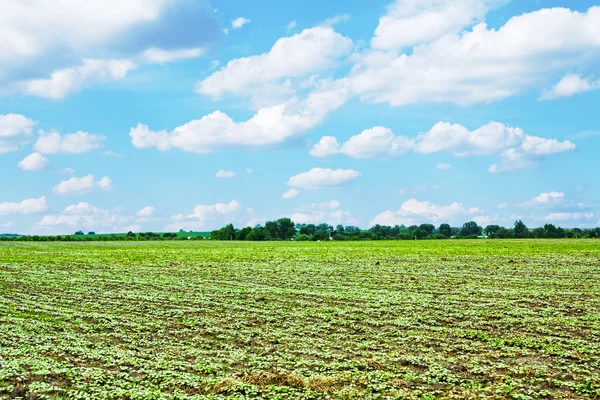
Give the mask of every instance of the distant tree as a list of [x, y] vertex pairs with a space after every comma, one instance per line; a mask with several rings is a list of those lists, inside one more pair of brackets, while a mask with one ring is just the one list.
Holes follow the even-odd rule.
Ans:
[[415, 239], [420, 240], [428, 236], [427, 231], [423, 230], [425, 229], [417, 229], [412, 232], [412, 235]]
[[236, 240], [238, 240], [242, 241], [247, 240], [249, 233], [254, 229], [250, 227], [246, 227], [236, 232]]
[[508, 239], [514, 237], [513, 235], [513, 231], [505, 228], [503, 227], [502, 227], [497, 231], [495, 232], [494, 237], [494, 238], [501, 239]]
[[483, 228], [479, 226], [476, 222], [472, 221], [471, 221], [464, 224], [459, 233], [460, 237], [481, 236], [483, 232]]
[[488, 225], [484, 230], [485, 235], [493, 238], [495, 234], [501, 227], [498, 225]]
[[281, 234], [280, 232], [279, 225], [274, 221], [267, 221], [265, 224], [264, 230], [265, 232], [266, 240], [277, 240], [281, 238]]
[[75, 235], [84, 235], [84, 232], [82, 231], [79, 231], [75, 232]]
[[96, 235], [96, 233], [92, 231], [88, 232], [88, 235]]
[[544, 228], [540, 227], [541, 228], [536, 228], [531, 231], [531, 237], [536, 238], [545, 238], [546, 236], [546, 232]]
[[289, 218], [282, 218], [277, 221], [278, 227], [279, 225], [280, 238], [284, 240], [288, 240], [295, 237], [296, 235], [296, 230], [294, 222]]
[[439, 228], [439, 233], [447, 238], [453, 237], [452, 236], [452, 230], [449, 224], [441, 224]]
[[517, 238], [525, 238], [529, 237], [529, 231], [526, 225], [520, 220], [519, 220], [515, 222], [514, 229], [514, 237]]
[[419, 229], [423, 230], [428, 234], [426, 235], [431, 235], [434, 231], [435, 230], [435, 226], [431, 224], [423, 224], [419, 226]]
[[127, 237], [136, 237], [136, 234], [131, 231], [129, 231], [126, 236]]
[[323, 229], [318, 229], [313, 236], [313, 240], [316, 241], [322, 241], [329, 240], [329, 232]]

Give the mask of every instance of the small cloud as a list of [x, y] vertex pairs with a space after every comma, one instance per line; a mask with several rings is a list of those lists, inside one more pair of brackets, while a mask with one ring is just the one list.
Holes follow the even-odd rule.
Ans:
[[255, 172], [250, 168], [246, 168], [245, 171], [247, 175], [251, 175]]
[[251, 20], [243, 17], [239, 17], [232, 21], [232, 27], [235, 29], [239, 29], [243, 27], [245, 25], [251, 22]]
[[223, 179], [227, 179], [234, 178], [236, 174], [232, 171], [219, 170], [216, 174], [216, 178]]
[[299, 191], [295, 189], [290, 189], [282, 195], [282, 198], [285, 199], [292, 199], [298, 196], [299, 195]]
[[327, 27], [332, 27], [342, 22], [347, 22], [352, 17], [348, 14], [346, 13], [344, 14], [340, 14], [325, 20], [318, 25], [322, 26]]
[[289, 31], [293, 30], [297, 25], [297, 22], [294, 20], [292, 21], [288, 24], [286, 29]]
[[438, 163], [436, 166], [437, 169], [440, 170], [447, 170], [451, 168], [451, 165], [447, 163]]
[[62, 195], [80, 195], [89, 193], [96, 187], [104, 191], [112, 190], [112, 180], [108, 177], [104, 177], [97, 181], [94, 180], [94, 176], [91, 174], [81, 178], [73, 177], [66, 181], [62, 181], [52, 189], [55, 194]]
[[137, 212], [137, 216], [140, 217], [150, 217], [154, 215], [155, 213], [155, 208], [151, 206], [146, 206]]
[[62, 173], [66, 174], [71, 175], [75, 173], [75, 170], [72, 168], [68, 167], [58, 171], [61, 173]]
[[17, 164], [20, 169], [24, 171], [38, 172], [43, 170], [47, 168], [50, 164], [49, 160], [45, 157], [39, 153], [35, 152], [20, 161]]
[[210, 64], [209, 70], [211, 70], [211, 71], [215, 69], [220, 65], [220, 61], [218, 60], [214, 60], [212, 61], [211, 62], [211, 66]]
[[113, 151], [105, 151], [101, 153], [102, 156], [116, 158], [121, 158], [122, 156], [120, 154]]
[[600, 89], [600, 81], [589, 77], [583, 79], [580, 75], [574, 74], [567, 74], [555, 85], [551, 88], [545, 91], [539, 98], [540, 101], [555, 99], [561, 97], [569, 97], [579, 93], [584, 93], [593, 90]]

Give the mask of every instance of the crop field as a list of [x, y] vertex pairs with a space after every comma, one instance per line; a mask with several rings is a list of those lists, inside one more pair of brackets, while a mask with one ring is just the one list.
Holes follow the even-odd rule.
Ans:
[[600, 398], [600, 240], [525, 240], [519, 241], [451, 240], [404, 242], [265, 243], [179, 242], [0, 243], [0, 398], [45, 399], [403, 399], [547, 398], [556, 399]]

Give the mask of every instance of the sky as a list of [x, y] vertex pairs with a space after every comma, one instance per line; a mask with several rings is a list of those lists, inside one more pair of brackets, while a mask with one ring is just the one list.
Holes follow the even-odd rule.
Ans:
[[298, 223], [328, 223], [360, 226], [433, 223], [459, 226], [468, 221], [511, 226], [519, 218], [531, 227], [552, 223], [563, 227], [600, 227], [600, 190], [597, 177], [600, 142], [600, 3], [596, 0], [441, 0], [305, 1], [294, 6], [273, 0], [90, 0], [86, 1], [0, 0], [0, 233], [41, 234], [71, 234], [78, 230], [102, 233], [137, 231], [208, 231], [232, 222], [237, 229], [288, 216]]

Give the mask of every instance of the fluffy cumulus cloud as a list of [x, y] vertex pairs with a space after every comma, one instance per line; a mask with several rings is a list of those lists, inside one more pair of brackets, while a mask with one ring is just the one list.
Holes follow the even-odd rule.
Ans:
[[358, 171], [350, 169], [332, 169], [314, 168], [309, 171], [293, 176], [289, 180], [287, 184], [295, 188], [311, 190], [333, 187], [341, 187], [351, 182], [361, 175]]
[[[353, 91], [364, 100], [396, 106], [419, 103], [448, 102], [464, 105], [496, 101], [544, 85], [547, 80], [574, 67], [585, 67], [600, 54], [600, 7], [592, 7], [586, 12], [582, 13], [563, 8], [544, 9], [513, 17], [498, 29], [492, 29], [482, 22], [464, 31], [453, 33], [460, 26], [481, 18], [486, 8], [485, 1], [447, 1], [429, 0], [423, 1], [398, 1], [399, 5], [410, 4], [408, 8], [398, 7], [399, 12], [409, 15], [382, 19], [373, 42], [375, 49], [368, 50], [356, 57], [356, 63], [350, 75]], [[460, 12], [461, 17], [447, 19], [444, 23], [431, 25], [422, 22], [445, 19], [448, 10]], [[405, 45], [416, 45], [409, 54], [394, 49]], [[461, 10], [475, 10], [474, 5], [480, 5], [481, 9], [475, 13]]]
[[295, 189], [291, 189], [287, 191], [282, 195], [282, 198], [287, 200], [295, 198], [299, 195], [299, 191]]
[[243, 17], [238, 17], [232, 21], [232, 28], [237, 29], [241, 28], [245, 25], [251, 22], [251, 20]]
[[[204, 45], [217, 37], [214, 33], [221, 30], [211, 14], [212, 10], [208, 1], [192, 2], [181, 0], [109, 0], [105, 1], [93, 0], [82, 2], [74, 0], [62, 1], [58, 3], [41, 0], [23, 2], [4, 0], [1, 7], [0, 25], [0, 88], [59, 100], [69, 93], [95, 83], [123, 79], [127, 73], [145, 64], [162, 63], [202, 56]], [[121, 56], [117, 58], [110, 58], [115, 55]]]
[[246, 121], [236, 122], [223, 112], [217, 111], [205, 116], [200, 119], [191, 121], [169, 132], [165, 130], [159, 131], [153, 131], [147, 125], [139, 124], [130, 130], [130, 135], [133, 145], [138, 148], [156, 148], [162, 151], [166, 151], [172, 148], [177, 148], [185, 151], [199, 153], [208, 153], [224, 148], [247, 147], [263, 147], [282, 143], [305, 132], [323, 122], [331, 112], [342, 106], [348, 98], [348, 91], [347, 80], [324, 80], [302, 100], [294, 99], [284, 103], [260, 109], [253, 117]]
[[525, 206], [532, 206], [551, 205], [555, 205], [564, 201], [566, 197], [564, 193], [552, 191], [554, 192], [550, 192], [542, 193], [529, 201], [520, 205]]
[[18, 150], [20, 148], [27, 143], [28, 139], [33, 133], [33, 129], [36, 123], [23, 115], [11, 113], [9, 114], [0, 114], [0, 154]]
[[138, 211], [136, 215], [139, 217], [145, 217], [145, 218], [154, 216], [155, 214], [155, 208], [151, 206], [147, 206]]
[[62, 181], [52, 189], [55, 194], [62, 195], [83, 195], [91, 192], [96, 188], [105, 191], [112, 190], [112, 181], [109, 177], [104, 177], [97, 181], [96, 182], [92, 174], [80, 178], [74, 177], [66, 181]]
[[109, 233], [135, 231], [141, 231], [141, 226], [134, 224], [134, 216], [123, 215], [123, 210], [119, 209], [109, 210], [96, 207], [86, 202], [79, 202], [81, 203], [69, 205], [61, 213], [45, 215], [34, 227], [32, 231], [47, 234], [69, 234], [76, 230], [92, 230], [98, 233]]
[[403, 136], [395, 136], [390, 129], [382, 127], [374, 127], [352, 137], [342, 145], [338, 143], [336, 137], [325, 136], [311, 149], [310, 154], [316, 157], [326, 157], [335, 154], [344, 154], [354, 158], [388, 158], [401, 156], [412, 150], [414, 146], [413, 140]]
[[497, 122], [492, 122], [472, 131], [462, 125], [439, 122], [428, 131], [420, 134], [413, 138], [394, 134], [390, 129], [379, 127], [368, 129], [357, 135], [353, 136], [343, 144], [338, 143], [335, 137], [325, 136], [311, 149], [310, 154], [316, 157], [325, 157], [337, 154], [344, 154], [354, 158], [387, 158], [398, 157], [410, 152], [428, 154], [446, 151], [457, 157], [474, 156], [500, 156], [501, 163], [490, 166], [489, 172], [495, 173], [534, 166], [542, 157], [574, 150], [576, 145], [569, 141], [559, 141], [525, 134], [522, 129], [509, 127]]
[[219, 98], [226, 94], [250, 94], [258, 88], [264, 89], [265, 84], [279, 81], [284, 78], [294, 78], [306, 76], [335, 66], [340, 58], [346, 56], [351, 52], [353, 45], [350, 39], [341, 35], [328, 27], [317, 27], [306, 29], [300, 33], [292, 36], [279, 39], [269, 52], [245, 58], [234, 59], [222, 68], [205, 79], [197, 83], [196, 91], [204, 95]]
[[397, 0], [389, 6], [387, 14], [380, 18], [372, 43], [373, 48], [385, 50], [392, 50], [429, 42], [434, 40], [448, 33], [455, 33], [466, 27], [483, 20], [489, 8], [502, 2], [497, 0]]
[[97, 150], [102, 147], [102, 143], [106, 138], [103, 136], [80, 131], [62, 136], [59, 132], [54, 131], [50, 132], [40, 131], [40, 135], [34, 146], [35, 151], [44, 154], [78, 154], [85, 153]]
[[27, 94], [58, 100], [63, 98], [68, 94], [72, 92], [77, 91], [87, 86], [97, 83], [123, 79], [127, 73], [135, 68], [135, 64], [129, 60], [109, 60], [85, 59], [82, 65], [71, 67], [53, 71], [49, 77], [29, 80], [22, 83], [22, 90]]
[[593, 90], [600, 89], [600, 81], [592, 78], [583, 78], [579, 75], [575, 74], [567, 74], [556, 84], [551, 88], [547, 90], [541, 95], [540, 100], [549, 100], [561, 97], [568, 97], [580, 93], [584, 93]]
[[18, 162], [18, 166], [21, 170], [26, 171], [38, 172], [43, 170], [47, 168], [50, 164], [49, 160], [45, 157], [39, 153], [35, 152]]
[[216, 174], [216, 178], [223, 179], [227, 179], [234, 178], [236, 174], [232, 171], [219, 170]]
[[554, 212], [556, 213], [551, 213], [545, 216], [542, 220], [546, 222], [555, 223], [574, 223], [578, 222], [583, 223], [588, 223], [595, 219], [595, 212]]
[[467, 216], [472, 219], [474, 214], [482, 213], [479, 208], [473, 208], [467, 209], [461, 203], [455, 202], [447, 206], [439, 205], [426, 201], [420, 201], [415, 199], [411, 199], [404, 202], [398, 211], [387, 210], [379, 214], [371, 221], [370, 225], [386, 225], [390, 226], [403, 225], [407, 226], [429, 222], [436, 224], [443, 223], [459, 223], [458, 217], [463, 218]]
[[4, 202], [0, 203], [0, 215], [11, 215], [13, 214], [26, 215], [38, 213], [45, 211], [48, 207], [47, 208], [46, 198], [43, 196], [37, 199], [34, 198], [30, 199], [26, 199], [20, 202]]
[[342, 209], [340, 201], [332, 200], [328, 202], [316, 203], [304, 206], [295, 211], [290, 217], [295, 223], [302, 224], [313, 224], [326, 223], [334, 226], [339, 224], [346, 225], [358, 225], [361, 221], [353, 216], [350, 212]]
[[206, 229], [208, 222], [216, 226], [224, 222], [232, 222], [242, 209], [241, 203], [235, 200], [228, 203], [220, 203], [209, 205], [197, 205], [191, 214], [186, 215], [182, 214], [176, 215], [171, 218], [171, 223], [164, 227], [165, 231], [177, 231], [181, 229], [188, 230], [195, 230]]

